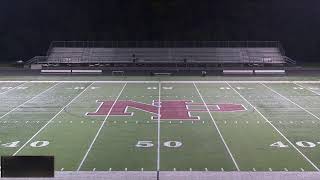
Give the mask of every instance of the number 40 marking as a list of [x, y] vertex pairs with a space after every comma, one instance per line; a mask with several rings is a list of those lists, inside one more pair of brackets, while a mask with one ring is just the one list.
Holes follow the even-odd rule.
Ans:
[[[299, 141], [295, 143], [297, 146], [305, 148], [313, 148], [317, 146], [316, 144], [320, 144], [320, 142], [315, 143], [306, 141]], [[279, 141], [277, 142], [276, 142], [270, 145], [271, 147], [282, 148], [288, 148], [289, 146], [284, 144], [283, 142]]]
[[[29, 144], [31, 145], [29, 146], [38, 148], [40, 147], [44, 147], [49, 145], [49, 142], [47, 141], [35, 141]], [[20, 141], [16, 141], [12, 142], [1, 144], [1, 146], [8, 148], [15, 148], [19, 146]]]

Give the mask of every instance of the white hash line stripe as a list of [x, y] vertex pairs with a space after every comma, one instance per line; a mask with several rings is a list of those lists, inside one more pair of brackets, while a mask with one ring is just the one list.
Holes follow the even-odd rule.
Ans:
[[210, 117], [213, 122], [220, 137], [228, 152], [238, 172], [239, 170], [240, 172], [240, 169], [238, 165], [229, 148], [224, 139], [224, 138], [221, 133], [217, 124], [216, 123], [216, 122], [213, 117], [204, 99], [195, 83], [193, 83], [193, 84], [197, 91], [202, 101], [206, 108], [207, 112], [208, 112]]
[[41, 132], [50, 124], [53, 120], [71, 104], [79, 97], [88, 89], [95, 83], [93, 82], [88, 86], [80, 93], [75, 97], [66, 105], [54, 116], [41, 128], [22, 146], [12, 155], [15, 156], [31, 141]]
[[281, 97], [285, 99], [298, 107], [309, 114], [316, 118], [316, 119], [320, 120], [320, 118], [308, 110], [299, 105], [288, 98], [279, 93], [275, 90], [268, 86], [262, 83], [261, 84], [267, 88]]
[[12, 112], [16, 110], [22, 106], [30, 102], [36, 98], [49, 91], [59, 84], [61, 83], [56, 83], [56, 84], [52, 86], [44, 91], [35, 96], [21, 104], [15, 108], [11, 110], [5, 114], [0, 117], [1, 120], [3, 118]]
[[8, 90], [4, 92], [1, 92], [0, 95], [4, 94], [16, 89], [17, 88], [22, 86], [28, 83], [28, 81], [25, 82], [17, 86], [15, 86], [15, 87]]
[[158, 87], [159, 91], [158, 98], [158, 125], [157, 129], [158, 135], [157, 139], [158, 137], [157, 148], [157, 171], [160, 171], [160, 120], [161, 116], [160, 118], [161, 114], [161, 83], [159, 80]]
[[296, 85], [305, 89], [318, 95], [320, 95], [320, 93], [319, 93], [315, 91], [305, 87], [296, 83], [293, 83]]
[[287, 137], [266, 118], [257, 108], [253, 105], [243, 96], [236, 90], [227, 82], [226, 82], [230, 88], [234, 91], [244, 100], [253, 108], [254, 108], [255, 111], [267, 122], [283, 137], [298, 153], [306, 160], [318, 171], [320, 171], [320, 170], [311, 160], [296, 147]]
[[78, 171], [80, 170], [87, 157], [93, 146], [96, 140], [105, 124], [110, 114], [113, 109], [113, 108], [120, 97], [127, 84], [128, 83], [125, 83], [121, 90], [116, 99], [113, 103], [111, 107], [108, 112], [108, 113], [105, 118], [96, 134], [89, 147], [83, 158], [78, 167], [77, 170]]

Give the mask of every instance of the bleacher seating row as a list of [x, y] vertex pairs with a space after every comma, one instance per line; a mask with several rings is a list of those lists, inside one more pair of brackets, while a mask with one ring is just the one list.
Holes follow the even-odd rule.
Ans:
[[47, 63], [121, 63], [202, 63], [241, 64], [245, 63], [252, 64], [285, 64], [285, 60], [278, 48], [274, 47], [250, 48], [176, 48], [96, 48], [52, 47], [48, 55]]

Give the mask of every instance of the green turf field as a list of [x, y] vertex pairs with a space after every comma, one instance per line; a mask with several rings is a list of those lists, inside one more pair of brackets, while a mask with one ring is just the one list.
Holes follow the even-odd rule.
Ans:
[[230, 171], [318, 171], [320, 166], [320, 81], [281, 82], [277, 81], [216, 81], [212, 82], [172, 81], [120, 81], [114, 82], [92, 81], [24, 81], [0, 81], [0, 155], [54, 155], [56, 159], [55, 167], [57, 171]]

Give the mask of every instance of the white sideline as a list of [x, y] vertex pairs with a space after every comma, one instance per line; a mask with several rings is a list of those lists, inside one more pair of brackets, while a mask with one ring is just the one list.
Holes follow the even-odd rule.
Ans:
[[[236, 83], [254, 83], [252, 84], [259, 83], [263, 83], [267, 84], [269, 83], [273, 84], [282, 83], [296, 83], [305, 84], [307, 83], [320, 84], [320, 81], [278, 81], [274, 80], [276, 81], [160, 81], [163, 83], [188, 83], [192, 84], [194, 82], [199, 84], [204, 83], [223, 83], [227, 82], [231, 84]], [[93, 81], [0, 81], [0, 83], [28, 83], [26, 82], [33, 83], [60, 83], [58, 82], [65, 83], [93, 83], [91, 82], [100, 83], [122, 83], [120, 84], [127, 83], [158, 83], [158, 81], [133, 81], [135, 80], [129, 81], [95, 81], [91, 80]]]
[[288, 98], [279, 93], [270, 87], [262, 83], [261, 83], [263, 86], [267, 88], [281, 97], [285, 99], [291, 103], [295, 105], [301, 109], [314, 117], [320, 121], [320, 118], [308, 110], [299, 105]]
[[254, 106], [243, 96], [227, 82], [225, 83], [234, 91], [244, 100], [259, 114], [260, 114], [261, 117], [267, 122], [282, 136], [296, 151], [306, 160], [318, 171], [320, 171], [320, 169], [305, 155], [290, 141], [287, 137], [266, 118], [258, 109]]
[[12, 112], [16, 110], [27, 103], [31, 102], [33, 100], [43, 94], [47, 92], [59, 84], [61, 83], [56, 83], [56, 84], [52, 86], [44, 91], [35, 96], [21, 104], [16, 107], [0, 117], [1, 120], [3, 118]]
[[6, 91], [0, 93], [0, 95], [4, 94], [16, 89], [17, 88], [22, 86], [26, 84], [27, 83], [29, 82], [27, 81], [25, 82], [21, 82], [19, 83], [23, 83], [19, 85]]
[[78, 171], [80, 170], [87, 157], [93, 146], [93, 145], [95, 142], [100, 133], [106, 122], [114, 106], [118, 100], [121, 95], [127, 84], [128, 83], [125, 83], [121, 90], [116, 99], [113, 103], [111, 107], [108, 112], [108, 113], [105, 118], [96, 134], [89, 147], [83, 158], [78, 167], [77, 170]]
[[161, 116], [160, 118], [161, 114], [161, 83], [159, 80], [158, 86], [159, 90], [158, 101], [158, 123], [157, 121], [158, 125], [157, 130], [158, 136], [157, 134], [158, 138], [157, 136], [158, 139], [157, 146], [157, 171], [160, 171], [160, 120]]
[[24, 144], [12, 155], [15, 156], [35, 137], [44, 129], [45, 129], [48, 124], [49, 124], [62, 112], [79, 97], [90, 87], [95, 83], [93, 82], [88, 86], [80, 93], [75, 97], [66, 105], [54, 116], [41, 128]]
[[208, 112], [210, 117], [214, 124], [220, 137], [228, 152], [238, 172], [239, 170], [240, 172], [240, 169], [228, 146], [225, 141], [224, 138], [221, 133], [216, 123], [216, 122], [213, 117], [204, 99], [195, 83], [193, 83], [193, 84], [197, 91], [202, 101], [206, 108], [207, 112]]

